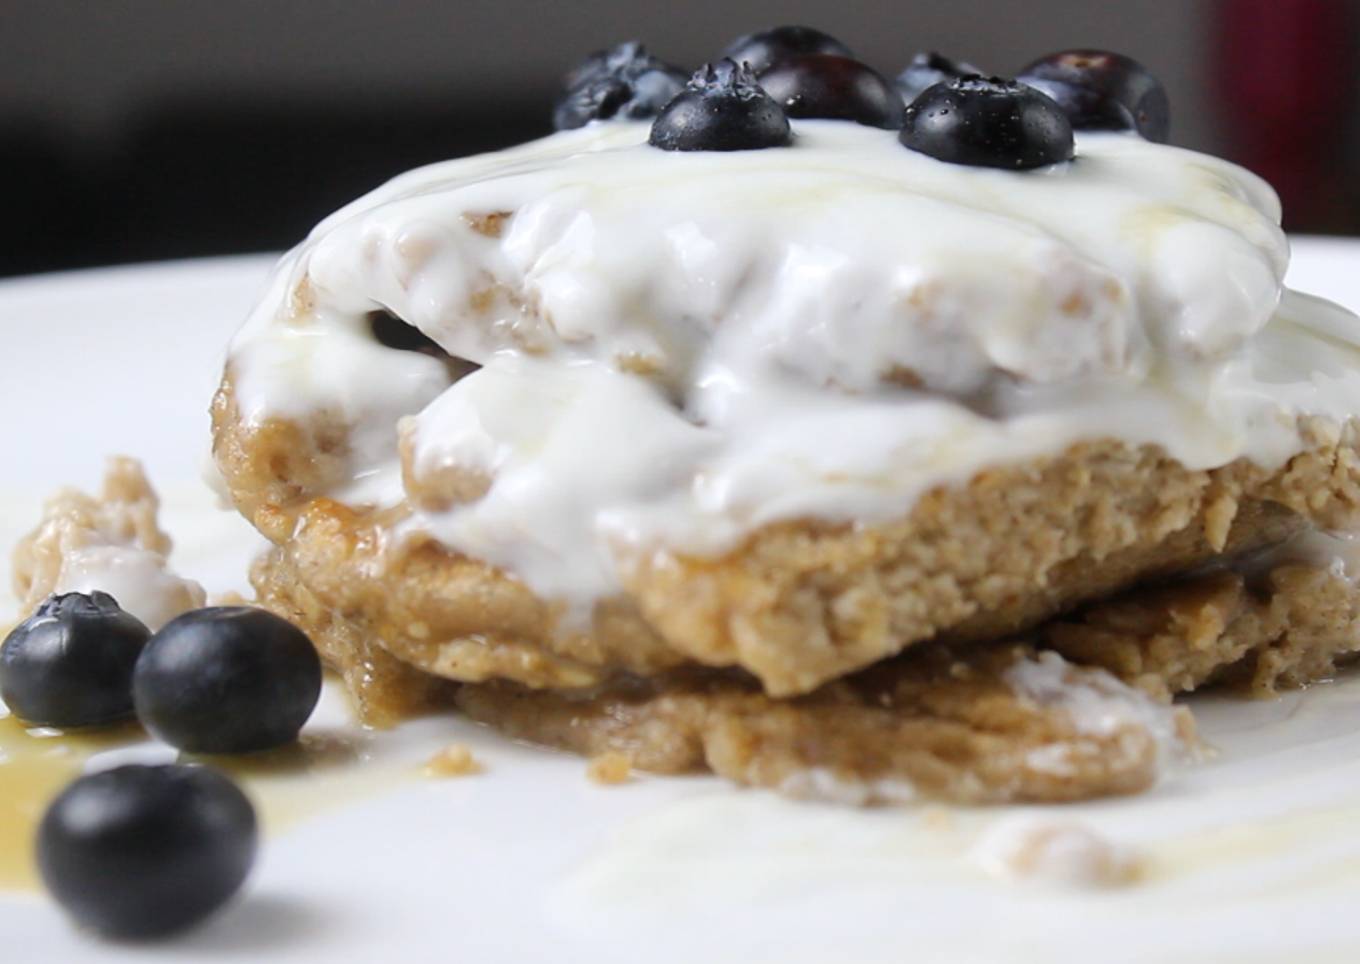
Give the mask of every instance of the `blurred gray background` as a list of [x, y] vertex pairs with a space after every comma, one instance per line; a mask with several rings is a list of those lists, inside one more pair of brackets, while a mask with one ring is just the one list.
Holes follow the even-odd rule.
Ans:
[[1355, 44], [1360, 0], [957, 0], [947, 3], [729, 2], [669, 4], [636, 0], [445, 2], [430, 0], [125, 0], [0, 0], [0, 211], [8, 227], [0, 273], [282, 247], [294, 241], [320, 216], [355, 194], [414, 164], [508, 144], [545, 132], [561, 74], [590, 51], [623, 39], [640, 38], [663, 58], [690, 68], [712, 58], [737, 34], [778, 23], [807, 23], [833, 33], [890, 77], [918, 50], [936, 49], [1005, 75], [1042, 53], [1073, 46], [1105, 47], [1133, 55], [1158, 73], [1172, 95], [1174, 143], [1232, 156], [1272, 178], [1285, 194], [1294, 229], [1360, 232], [1360, 198], [1355, 187], [1357, 129]]

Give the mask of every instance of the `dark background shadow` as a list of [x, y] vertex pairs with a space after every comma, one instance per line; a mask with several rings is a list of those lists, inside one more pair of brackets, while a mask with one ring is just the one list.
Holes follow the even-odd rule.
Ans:
[[1083, 45], [1122, 50], [1144, 61], [1162, 77], [1174, 100], [1174, 142], [1230, 156], [1265, 174], [1282, 190], [1291, 229], [1360, 234], [1360, 163], [1355, 46], [1360, 0], [1125, 0], [1115, 5], [1078, 0], [958, 0], [949, 4], [836, 4], [747, 0], [676, 5], [616, 0], [475, 3], [426, 0], [127, 0], [6, 0], [0, 16], [0, 207], [5, 233], [0, 274], [279, 248], [293, 244], [326, 212], [410, 166], [503, 146], [548, 132], [549, 110], [561, 73], [593, 49], [636, 36], [665, 58], [689, 67], [711, 58], [740, 32], [779, 22], [808, 22], [835, 33], [884, 73], [895, 73], [918, 49], [937, 48], [1003, 74], [1050, 50]]

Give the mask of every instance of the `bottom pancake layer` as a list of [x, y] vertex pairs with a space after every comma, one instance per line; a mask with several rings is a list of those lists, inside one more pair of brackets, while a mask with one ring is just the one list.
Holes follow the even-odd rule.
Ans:
[[1169, 705], [1172, 695], [1215, 684], [1236, 684], [1259, 696], [1328, 676], [1342, 657], [1360, 649], [1360, 590], [1337, 565], [1270, 559], [1131, 591], [1045, 624], [1021, 638], [995, 644], [925, 645], [797, 698], [772, 698], [742, 671], [687, 668], [652, 677], [623, 676], [607, 684], [580, 690], [536, 690], [506, 681], [454, 684], [424, 673], [389, 654], [356, 621], [326, 610], [292, 573], [285, 554], [277, 550], [257, 564], [254, 575], [261, 603], [300, 623], [343, 676], [367, 718], [380, 722], [451, 703], [470, 716], [520, 738], [589, 755], [621, 752], [639, 769], [665, 773], [712, 771], [740, 783], [855, 804], [899, 802], [921, 798], [960, 802], [1063, 801], [1142, 791], [1154, 783], [1167, 765], [1196, 747], [1190, 711]]

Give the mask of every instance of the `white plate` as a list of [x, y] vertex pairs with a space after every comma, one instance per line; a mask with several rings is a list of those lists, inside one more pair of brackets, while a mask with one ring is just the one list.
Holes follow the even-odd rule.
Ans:
[[[1157, 961], [1360, 960], [1360, 736], [1360, 680], [1321, 686], [1268, 704], [1196, 699], [1202, 727], [1220, 754], [1142, 797], [1047, 809], [1077, 819], [1148, 856], [1148, 878], [1118, 891], [1052, 892], [991, 879], [966, 854], [979, 833], [1010, 811], [915, 809], [860, 812], [784, 801], [764, 792], [734, 790], [713, 779], [638, 778], [619, 788], [587, 783], [581, 760], [514, 744], [453, 718], [432, 719], [364, 739], [367, 764], [258, 784], [270, 837], [245, 896], [203, 930], [153, 951], [167, 959], [566, 961]], [[60, 483], [97, 484], [104, 454], [123, 451], [143, 458], [166, 499], [165, 523], [178, 540], [177, 565], [215, 591], [240, 587], [252, 537], [237, 517], [216, 511], [197, 474], [221, 349], [262, 282], [270, 260], [246, 257], [26, 279], [0, 284], [0, 441], [0, 546], [36, 521], [42, 497]], [[0, 959], [79, 961], [143, 957], [149, 949], [106, 945], [77, 933], [37, 894], [0, 894]], [[1297, 287], [1360, 306], [1360, 242], [1301, 240], [1291, 278]], [[454, 739], [472, 745], [487, 767], [481, 776], [423, 780], [417, 763]], [[319, 731], [351, 727], [333, 694], [311, 727]]]

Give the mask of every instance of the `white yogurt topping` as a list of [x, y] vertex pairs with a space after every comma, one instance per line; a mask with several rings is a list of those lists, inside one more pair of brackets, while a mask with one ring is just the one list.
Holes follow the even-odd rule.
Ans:
[[50, 594], [101, 591], [112, 595], [124, 610], [155, 630], [183, 612], [205, 605], [205, 591], [197, 582], [178, 576], [169, 565], [170, 539], [157, 524], [159, 501], [139, 463], [126, 457], [111, 458], [99, 497], [64, 488], [47, 501], [40, 524], [19, 542], [14, 554], [15, 586], [24, 613], [30, 612]]
[[[1020, 660], [1006, 671], [1003, 679], [1018, 696], [1043, 707], [1063, 709], [1079, 734], [1108, 739], [1122, 734], [1138, 734], [1150, 738], [1155, 749], [1155, 770], [1160, 778], [1171, 765], [1187, 757], [1195, 750], [1185, 709], [1164, 705], [1101, 669], [1075, 667], [1055, 652], [1043, 650], [1030, 659]], [[1060, 776], [1075, 773], [1076, 762], [1073, 758], [1076, 748], [1066, 743], [1054, 743], [1029, 751], [1026, 762], [1032, 769]]]
[[[442, 513], [419, 512], [409, 525], [516, 575], [541, 594], [575, 603], [577, 612], [618, 587], [620, 566], [655, 547], [716, 553], [763, 523], [802, 515], [870, 521], [902, 514], [926, 487], [964, 479], [987, 465], [1053, 453], [1080, 439], [1107, 437], [1160, 445], [1190, 467], [1212, 467], [1244, 455], [1274, 465], [1299, 450], [1298, 413], [1345, 418], [1360, 409], [1360, 322], [1346, 310], [1281, 289], [1287, 254], [1276, 197], [1260, 179], [1222, 160], [1122, 135], [1079, 135], [1076, 162], [1023, 173], [949, 165], [902, 148], [894, 133], [842, 122], [796, 121], [793, 148], [684, 155], [648, 148], [646, 124], [596, 124], [501, 152], [413, 170], [331, 216], [281, 262], [266, 296], [233, 344], [231, 362], [244, 419], [329, 412], [353, 425], [352, 483], [332, 495], [354, 502], [402, 499], [396, 424], [407, 415], [416, 475], [460, 467], [492, 478], [485, 496]], [[366, 313], [383, 308], [417, 326], [452, 354], [483, 366], [455, 383], [437, 360], [379, 346], [366, 331]]]
[[131, 614], [155, 631], [180, 614], [203, 605], [205, 600], [204, 590], [197, 583], [180, 577], [170, 570], [165, 555], [135, 546], [105, 545], [86, 547], [72, 551], [66, 556], [54, 592], [61, 593], [102, 591], [113, 596], [123, 610]]
[[974, 860], [985, 870], [998, 878], [1065, 888], [1096, 888], [1128, 883], [1137, 875], [1139, 860], [1134, 852], [1107, 839], [1083, 824], [1072, 820], [1025, 815], [1018, 815], [998, 820], [979, 840], [973, 851]]

